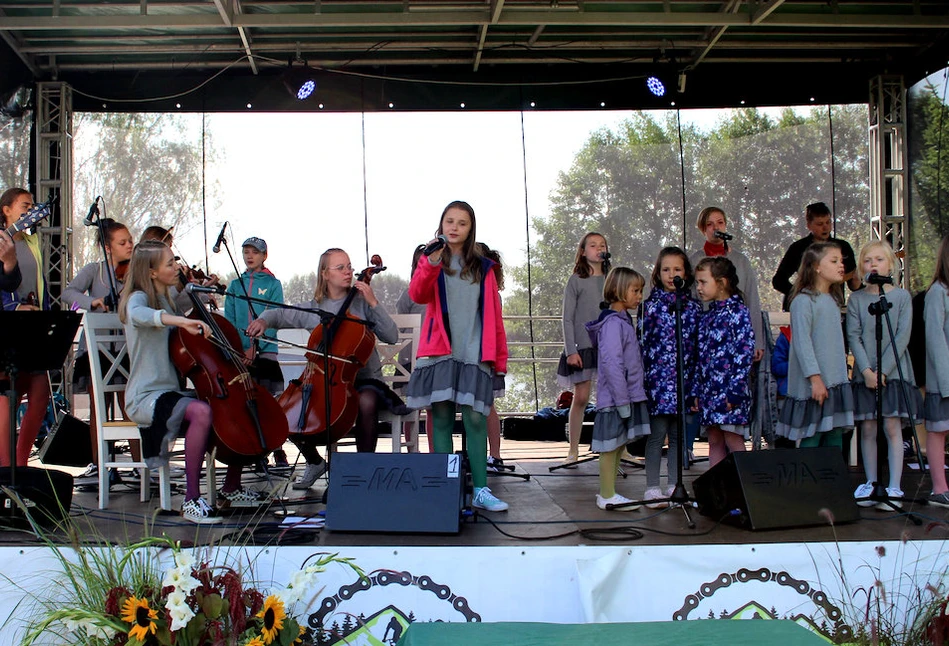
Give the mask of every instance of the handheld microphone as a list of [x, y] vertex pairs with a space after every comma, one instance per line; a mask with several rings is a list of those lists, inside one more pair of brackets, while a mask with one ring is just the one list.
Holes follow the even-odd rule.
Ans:
[[426, 257], [432, 254], [441, 249], [446, 245], [448, 241], [446, 237], [442, 234], [438, 234], [435, 241], [431, 243], [424, 248], [423, 253]]
[[98, 202], [102, 199], [101, 196], [97, 196], [91, 206], [86, 217], [84, 218], [83, 223], [86, 226], [90, 226], [93, 224], [95, 217], [99, 215]]
[[682, 277], [678, 276], [674, 276], [673, 281], [674, 287], [678, 290], [684, 289], [685, 282]]
[[724, 241], [728, 241], [733, 240], [734, 236], [723, 231], [715, 231], [714, 236]]
[[869, 272], [864, 277], [864, 283], [868, 285], [875, 285], [894, 284], [894, 280], [892, 276], [886, 275], [882, 275], [876, 272]]
[[212, 248], [213, 253], [219, 253], [222, 244], [224, 240], [225, 230], [229, 222], [225, 221], [220, 231], [216, 241]]
[[185, 284], [185, 291], [188, 293], [203, 293], [225, 295], [227, 292], [226, 288], [220, 285], [210, 286], [203, 286], [192, 283]]
[[599, 258], [601, 261], [605, 261], [610, 259], [612, 255], [608, 252], [599, 252]]

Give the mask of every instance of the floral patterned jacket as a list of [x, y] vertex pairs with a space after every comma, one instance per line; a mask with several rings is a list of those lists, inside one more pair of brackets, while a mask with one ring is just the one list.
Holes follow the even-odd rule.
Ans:
[[[668, 292], [658, 287], [652, 290], [648, 298], [644, 301], [639, 322], [640, 338], [645, 374], [644, 381], [649, 403], [650, 415], [677, 414], [676, 377], [675, 292]], [[684, 375], [684, 392], [688, 400], [694, 398], [694, 378], [698, 322], [702, 314], [701, 304], [689, 294], [685, 294], [682, 306], [682, 320]]]
[[739, 295], [735, 295], [723, 301], [713, 301], [699, 323], [698, 340], [698, 360], [696, 376], [696, 386], [701, 425], [745, 425], [749, 423], [751, 405], [750, 376], [755, 344], [755, 339], [748, 308], [743, 303]]

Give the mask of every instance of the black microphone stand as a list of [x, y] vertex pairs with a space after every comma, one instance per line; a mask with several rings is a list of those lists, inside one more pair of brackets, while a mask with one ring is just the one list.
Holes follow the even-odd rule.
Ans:
[[[889, 314], [892, 304], [886, 299], [884, 285], [879, 284], [879, 300], [870, 304], [867, 311], [876, 318], [875, 337], [875, 344], [877, 375], [877, 386], [875, 390], [876, 418], [878, 432], [886, 433], [883, 408], [882, 360], [883, 350], [883, 321], [885, 321], [889, 336], [891, 353], [893, 352], [900, 382], [900, 395], [906, 408], [913, 434], [918, 463], [922, 471], [924, 467], [919, 439], [916, 430], [916, 422], [911, 407], [900, 359], [896, 352], [895, 336]], [[858, 500], [869, 500], [877, 502], [900, 514], [904, 510], [893, 501], [922, 502], [918, 499], [905, 497], [897, 498], [890, 497], [882, 483], [882, 477], [884, 463], [882, 451], [877, 450], [877, 480], [873, 482], [873, 490], [867, 498]], [[910, 520], [917, 526], [921, 525], [921, 520], [914, 513], [908, 513]]]
[[685, 443], [685, 421], [686, 411], [684, 387], [684, 362], [682, 320], [682, 304], [684, 299], [688, 297], [689, 291], [684, 281], [678, 275], [674, 279], [675, 289], [675, 313], [676, 359], [676, 389], [677, 403], [676, 430], [679, 454], [676, 467], [676, 484], [670, 497], [647, 501], [643, 500], [615, 505], [608, 504], [606, 509], [620, 509], [631, 506], [640, 506], [647, 503], [668, 502], [673, 505], [666, 510], [676, 507], [681, 509], [686, 518], [688, 528], [693, 530], [696, 526], [690, 512], [690, 507], [693, 502], [683, 484], [683, 462], [688, 459], [688, 452]]
[[106, 233], [98, 206], [94, 207], [91, 214], [94, 217], [98, 235], [99, 248], [101, 252], [106, 272], [109, 294], [105, 300], [106, 309], [110, 311], [116, 311], [118, 302], [118, 296], [117, 281], [111, 259], [107, 249]]

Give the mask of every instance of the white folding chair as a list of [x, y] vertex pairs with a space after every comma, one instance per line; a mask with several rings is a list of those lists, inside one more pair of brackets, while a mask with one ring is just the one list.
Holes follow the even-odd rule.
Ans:
[[[122, 364], [128, 354], [124, 328], [116, 313], [97, 313], [87, 312], [84, 317], [84, 328], [90, 367], [91, 396], [95, 398], [95, 423], [98, 446], [99, 509], [107, 509], [109, 501], [109, 467], [132, 467], [139, 470], [141, 487], [141, 502], [148, 501], [150, 493], [150, 470], [144, 461], [125, 460], [121, 461], [109, 455], [109, 442], [139, 440], [141, 436], [137, 425], [129, 419], [108, 420], [106, 402], [116, 393], [123, 393], [129, 376], [128, 369]], [[165, 465], [159, 471], [160, 505], [163, 510], [171, 510], [170, 469]], [[113, 383], [115, 377], [120, 377], [121, 383]]]
[[[416, 314], [392, 315], [393, 320], [399, 329], [399, 337], [397, 342], [393, 344], [377, 343], [377, 349], [383, 368], [383, 379], [392, 389], [407, 384], [414, 369], [421, 325], [421, 314]], [[418, 452], [419, 420], [420, 411], [414, 410], [404, 415], [398, 415], [386, 409], [379, 413], [379, 422], [389, 421], [392, 429], [392, 453], [400, 453], [403, 446], [410, 452]], [[410, 350], [410, 363], [408, 369], [399, 362], [399, 353], [406, 349]]]

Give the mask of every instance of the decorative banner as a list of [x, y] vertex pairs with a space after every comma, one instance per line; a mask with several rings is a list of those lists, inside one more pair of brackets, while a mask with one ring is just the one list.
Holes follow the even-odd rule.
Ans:
[[[778, 544], [576, 547], [343, 547], [333, 550], [352, 558], [369, 576], [363, 581], [342, 567], [333, 567], [320, 577], [322, 587], [300, 618], [322, 644], [393, 646], [410, 623], [421, 621], [488, 622], [507, 621], [565, 623], [732, 619], [791, 619], [840, 644], [875, 621], [878, 625], [912, 623], [933, 597], [928, 585], [938, 589], [948, 568], [941, 540], [915, 542]], [[0, 643], [12, 643], [22, 632], [23, 606], [15, 607], [24, 595], [17, 585], [34, 592], [48, 588], [57, 564], [43, 548], [1, 548], [5, 579], [0, 579]], [[302, 547], [223, 549], [212, 552], [211, 562], [243, 563], [242, 572], [266, 586], [268, 581], [285, 582], [312, 554], [325, 551]]]

